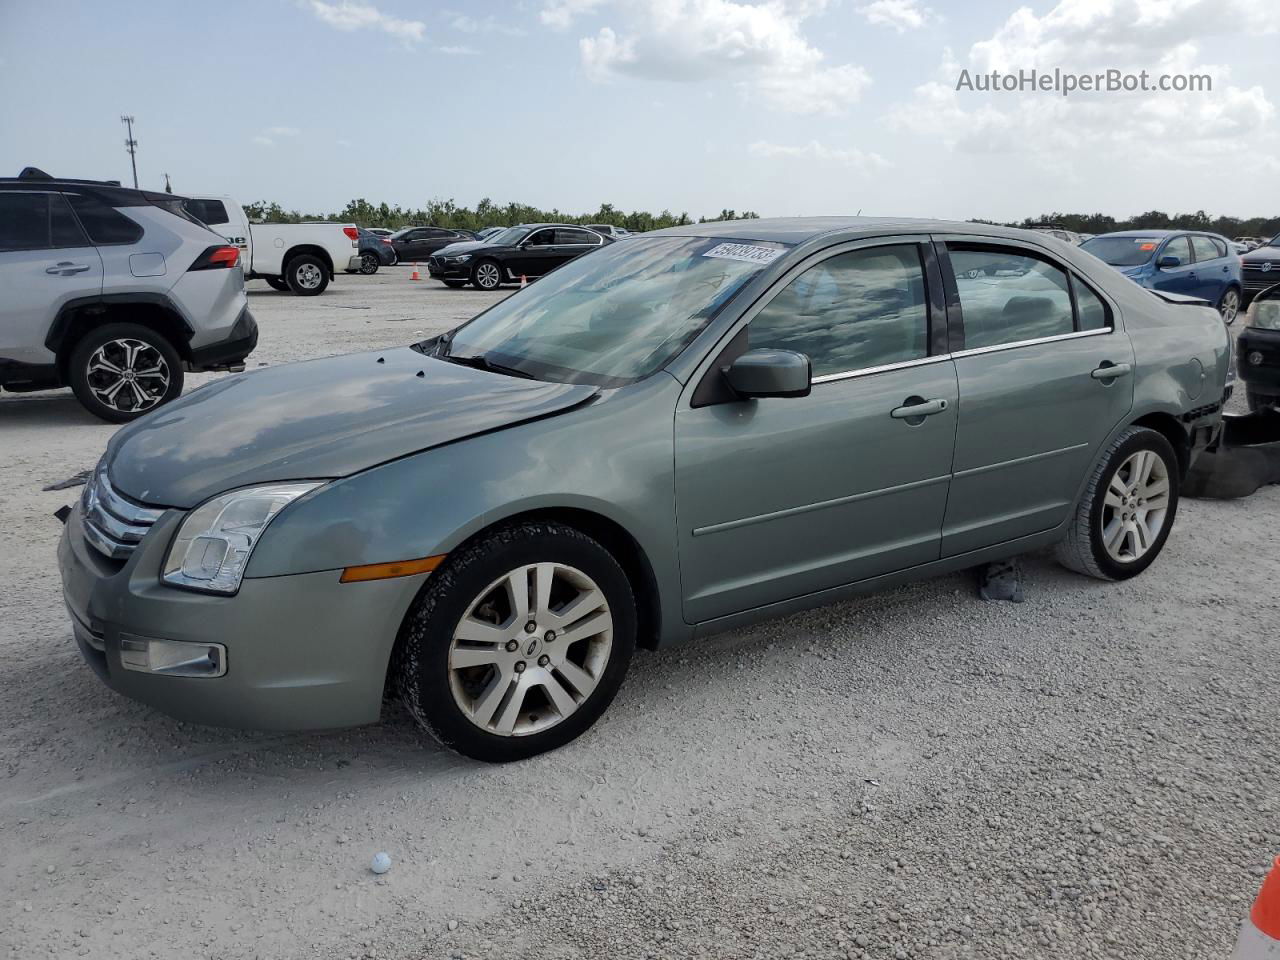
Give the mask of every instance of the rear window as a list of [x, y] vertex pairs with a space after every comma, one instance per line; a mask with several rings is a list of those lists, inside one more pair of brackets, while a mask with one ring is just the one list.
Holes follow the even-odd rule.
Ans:
[[97, 245], [129, 244], [138, 242], [144, 234], [143, 228], [137, 223], [93, 197], [77, 194], [69, 194], [68, 198], [91, 241]]
[[188, 213], [203, 224], [210, 226], [227, 223], [229, 220], [224, 203], [218, 200], [189, 198], [183, 201], [183, 207]]

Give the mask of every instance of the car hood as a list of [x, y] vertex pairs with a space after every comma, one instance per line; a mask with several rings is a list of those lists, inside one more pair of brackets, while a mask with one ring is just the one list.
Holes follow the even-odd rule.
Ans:
[[119, 491], [143, 503], [189, 509], [213, 495], [238, 486], [276, 481], [342, 477], [418, 451], [565, 411], [594, 397], [597, 387], [527, 380], [449, 363], [406, 347], [321, 359], [221, 379], [196, 390], [119, 430], [108, 445], [107, 462], [111, 482]]
[[436, 251], [435, 256], [453, 256], [471, 252], [487, 245], [484, 241], [460, 241], [448, 245]]
[[1242, 261], [1249, 262], [1280, 261], [1280, 247], [1272, 246], [1260, 247], [1241, 256]]

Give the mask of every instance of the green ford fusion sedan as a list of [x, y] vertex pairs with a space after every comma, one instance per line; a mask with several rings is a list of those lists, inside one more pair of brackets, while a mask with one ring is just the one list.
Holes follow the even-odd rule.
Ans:
[[306, 362], [222, 379], [120, 429], [67, 521], [58, 556], [75, 637], [85, 660], [111, 688], [190, 722], [265, 728], [326, 728], [377, 721], [385, 691], [398, 693], [420, 725], [449, 747], [489, 762], [522, 758], [566, 743], [596, 722], [618, 691], [637, 645], [650, 648], [1056, 544], [1063, 564], [1109, 581], [1140, 574], [1158, 557], [1174, 523], [1181, 479], [1198, 453], [1216, 440], [1231, 370], [1227, 331], [1206, 303], [1141, 288], [1087, 253], [1040, 234], [972, 224], [849, 217], [709, 223], [646, 234], [573, 261], [448, 334], [403, 348]]

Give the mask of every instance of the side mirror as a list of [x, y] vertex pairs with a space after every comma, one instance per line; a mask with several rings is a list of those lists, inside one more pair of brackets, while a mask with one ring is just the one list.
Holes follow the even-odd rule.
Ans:
[[1160, 257], [1157, 261], [1157, 267], [1161, 269], [1170, 269], [1180, 267], [1182, 262], [1180, 258], [1173, 255], [1166, 255]]
[[806, 355], [789, 350], [757, 349], [742, 354], [723, 372], [732, 390], [742, 399], [776, 397], [803, 397], [809, 395], [811, 388], [811, 363]]

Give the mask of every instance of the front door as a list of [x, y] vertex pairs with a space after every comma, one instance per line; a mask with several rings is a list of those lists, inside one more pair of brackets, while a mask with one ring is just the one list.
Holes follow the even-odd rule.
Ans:
[[[960, 397], [954, 468], [943, 531], [942, 555], [951, 556], [1047, 530], [1063, 522], [1102, 443], [1132, 407], [1134, 353], [1127, 335], [1116, 327], [1110, 307], [1082, 279], [1040, 251], [1002, 243], [948, 241], [946, 248], [957, 286], [962, 344], [954, 355]], [[998, 272], [988, 273], [989, 265], [1000, 263]]]
[[[798, 351], [810, 356], [814, 379], [810, 396], [695, 404], [692, 384], [676, 414], [675, 461], [684, 612], [687, 621], [699, 622], [937, 560], [955, 436], [957, 388], [954, 367], [948, 356], [931, 353], [930, 326], [944, 323], [926, 279], [924, 252], [916, 237], [848, 244], [799, 264], [762, 301], [728, 350], [768, 347]], [[717, 377], [726, 357], [721, 355], [705, 376]]]
[[[1190, 296], [1197, 296], [1198, 283], [1195, 263], [1189, 239], [1185, 234], [1169, 239], [1157, 253], [1155, 276], [1152, 284], [1155, 289]], [[1158, 266], [1159, 260], [1167, 256], [1177, 257], [1180, 261], [1178, 266], [1162, 268]]]
[[536, 230], [518, 245], [514, 255], [507, 260], [513, 279], [523, 275], [531, 278], [541, 276], [547, 273], [560, 263], [556, 241], [556, 229], [549, 227]]

